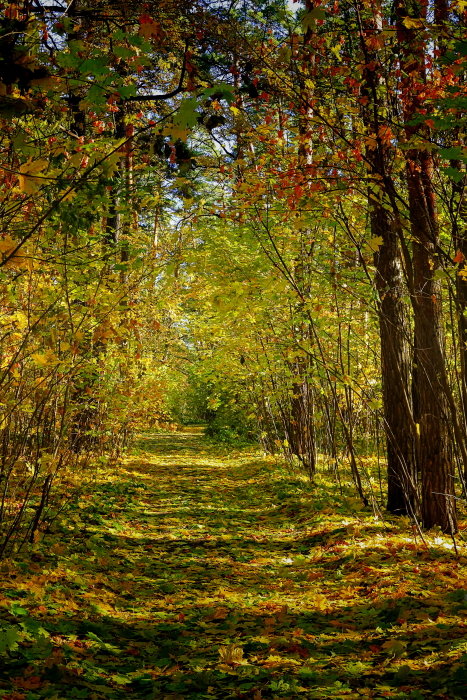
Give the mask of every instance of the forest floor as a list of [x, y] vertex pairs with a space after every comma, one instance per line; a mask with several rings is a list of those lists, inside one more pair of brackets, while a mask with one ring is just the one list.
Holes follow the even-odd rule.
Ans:
[[467, 546], [459, 539], [457, 555], [452, 540], [434, 532], [423, 543], [405, 519], [385, 521], [360, 505], [349, 485], [340, 490], [324, 479], [314, 486], [251, 449], [230, 450], [212, 447], [197, 432], [143, 435], [138, 446], [117, 470], [100, 471], [92, 488], [78, 498], [54, 529], [17, 560], [0, 562], [0, 699], [9, 700], [88, 698], [208, 699], [319, 698], [467, 698]]

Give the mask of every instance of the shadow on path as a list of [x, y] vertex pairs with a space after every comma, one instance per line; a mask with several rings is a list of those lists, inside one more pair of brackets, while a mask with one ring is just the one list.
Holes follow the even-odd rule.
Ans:
[[[467, 663], [461, 655], [466, 633], [464, 589], [447, 583], [446, 572], [434, 564], [444, 552], [423, 559], [416, 547], [404, 549], [403, 556], [388, 552], [385, 531], [371, 520], [359, 530], [362, 517], [346, 519], [332, 510], [329, 499], [321, 511], [315, 510], [313, 494], [322, 502], [327, 497], [296, 477], [279, 472], [272, 461], [248, 450], [230, 454], [207, 446], [198, 432], [178, 434], [153, 434], [140, 439], [134, 452], [116, 473], [105, 475], [88, 495], [80, 498], [74, 510], [28, 559], [7, 571], [2, 591], [5, 662], [0, 670], [0, 697], [7, 700], [33, 700], [37, 698], [151, 698], [155, 699], [302, 698], [463, 698], [467, 673]], [[443, 589], [444, 598], [415, 582], [413, 569], [429, 574], [429, 589]]]

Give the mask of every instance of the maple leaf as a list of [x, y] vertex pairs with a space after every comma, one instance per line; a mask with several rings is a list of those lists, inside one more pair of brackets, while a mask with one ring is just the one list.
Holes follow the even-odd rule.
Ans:
[[31, 158], [20, 166], [20, 173], [18, 177], [20, 190], [26, 194], [33, 194], [39, 191], [40, 187], [44, 183], [44, 179], [40, 175], [49, 165], [48, 161], [42, 159], [34, 160]]
[[368, 246], [373, 252], [377, 252], [379, 249], [383, 244], [383, 237], [381, 236], [377, 236], [369, 240], [368, 242]]
[[21, 636], [19, 631], [16, 627], [12, 626], [5, 626], [0, 628], [0, 655], [18, 648], [18, 642]]
[[0, 239], [0, 252], [8, 255], [11, 251], [15, 249], [18, 243], [12, 239], [10, 235], [6, 235], [6, 236]]
[[214, 612], [209, 615], [206, 619], [211, 621], [220, 620], [225, 620], [228, 616], [230, 614], [230, 610], [228, 608], [224, 607], [219, 607], [214, 610]]
[[219, 647], [219, 653], [220, 659], [223, 663], [235, 666], [244, 663], [243, 656], [243, 649], [233, 644], [227, 646], [223, 646]]
[[401, 656], [406, 652], [407, 643], [403, 641], [399, 640], [388, 640], [382, 644], [381, 648], [385, 650], [391, 657], [396, 658]]
[[423, 20], [419, 18], [405, 17], [403, 20], [403, 24], [406, 28], [411, 29], [423, 28], [424, 24]]
[[142, 36], [146, 39], [153, 37], [158, 38], [161, 33], [161, 27], [160, 23], [156, 21], [150, 16], [146, 14], [144, 14], [139, 17], [139, 22], [140, 26], [138, 32]]

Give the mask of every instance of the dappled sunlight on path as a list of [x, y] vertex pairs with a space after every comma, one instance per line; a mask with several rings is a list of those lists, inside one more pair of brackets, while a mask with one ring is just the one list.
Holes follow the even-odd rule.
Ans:
[[300, 477], [281, 470], [273, 460], [253, 451], [223, 451], [208, 445], [199, 432], [142, 435], [135, 450], [116, 471], [102, 472], [91, 493], [81, 495], [73, 510], [42, 543], [36, 544], [32, 563], [5, 563], [2, 602], [6, 622], [18, 635], [7, 654], [5, 670], [0, 671], [0, 697], [15, 700], [42, 698], [248, 698], [375, 698], [464, 697], [466, 634], [463, 581], [465, 562], [455, 560], [445, 541], [429, 551], [421, 550], [401, 524], [388, 526], [362, 511], [352, 495], [329, 496], [325, 482], [313, 487]]

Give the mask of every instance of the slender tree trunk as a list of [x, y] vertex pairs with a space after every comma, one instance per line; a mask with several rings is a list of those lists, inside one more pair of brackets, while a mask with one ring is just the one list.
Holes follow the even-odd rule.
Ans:
[[295, 376], [300, 377], [299, 381], [295, 381], [292, 387], [291, 412], [290, 420], [287, 428], [291, 453], [296, 455], [310, 478], [314, 476], [316, 469], [316, 454], [314, 420], [314, 401], [308, 375], [309, 359], [301, 362], [296, 361], [292, 370]]
[[[467, 279], [464, 274], [456, 274], [455, 295], [459, 342], [460, 374], [460, 389], [462, 409], [462, 428], [467, 435], [467, 306]], [[455, 206], [453, 228], [453, 240], [456, 251], [456, 258], [459, 263], [459, 272], [464, 271], [467, 264], [467, 207], [466, 184], [465, 179], [458, 183], [454, 183], [454, 202]], [[467, 465], [464, 465], [464, 482], [467, 481]], [[455, 165], [460, 169], [460, 163]]]
[[[291, 368], [295, 379], [292, 387], [291, 418], [290, 434], [291, 438], [291, 450], [303, 464], [311, 479], [316, 471], [316, 454], [314, 420], [314, 405], [312, 387], [310, 381], [311, 368], [309, 358], [296, 361]], [[312, 102], [313, 95], [306, 82], [313, 75], [315, 62], [313, 47], [313, 32], [308, 26], [303, 39], [303, 71], [300, 77], [299, 138], [297, 157], [297, 165], [304, 184], [306, 183], [313, 156], [312, 133], [311, 129], [313, 114]], [[297, 323], [292, 319], [299, 341], [312, 337], [305, 315], [303, 299], [310, 294], [310, 276], [311, 250], [309, 246], [310, 233], [306, 228], [296, 231], [300, 247], [294, 266], [294, 280], [301, 297], [296, 305]], [[314, 1], [305, 0], [305, 5], [308, 12], [314, 8]]]
[[397, 238], [392, 217], [388, 211], [379, 204], [372, 207], [371, 218], [372, 235], [381, 235], [383, 242], [375, 256], [376, 269], [375, 282], [379, 297], [379, 307], [378, 312], [381, 349], [381, 359], [384, 425], [387, 445], [387, 484], [388, 488], [387, 507], [390, 512], [397, 514], [414, 514], [416, 474], [412, 410], [410, 396], [411, 358], [407, 309], [402, 297], [404, 288]]

